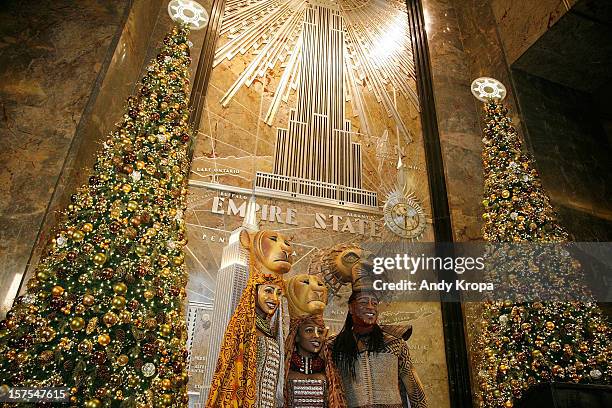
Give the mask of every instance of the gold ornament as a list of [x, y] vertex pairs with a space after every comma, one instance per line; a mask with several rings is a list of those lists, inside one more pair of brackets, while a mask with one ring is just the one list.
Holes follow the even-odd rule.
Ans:
[[162, 336], [168, 336], [171, 334], [172, 330], [172, 326], [168, 324], [162, 324], [160, 327], [160, 332]]
[[113, 291], [118, 294], [125, 294], [127, 291], [127, 286], [126, 284], [122, 282], [119, 282], [114, 285], [113, 286]]
[[130, 201], [129, 203], [128, 201], [127, 208], [128, 210], [133, 212], [134, 211], [138, 209], [138, 203], [134, 201]]
[[54, 297], [61, 297], [64, 292], [64, 288], [58, 285], [52, 288], [51, 293], [53, 296]]
[[72, 319], [70, 323], [70, 326], [73, 331], [79, 331], [83, 329], [85, 324], [85, 320], [81, 317], [76, 317]]
[[95, 300], [94, 296], [90, 294], [86, 294], [83, 298], [82, 303], [87, 306], [91, 306], [94, 304]]
[[85, 402], [85, 408], [100, 408], [102, 405], [101, 401], [99, 399], [95, 398], [93, 399], [91, 399]]
[[126, 301], [125, 297], [121, 296], [117, 295], [119, 296], [115, 296], [112, 300], [112, 306], [117, 309], [122, 309], [125, 307]]
[[110, 343], [111, 339], [109, 335], [105, 333], [100, 335], [99, 334], [97, 341], [98, 339], [98, 343], [103, 346], [107, 346]]
[[175, 266], [179, 266], [183, 264], [184, 260], [184, 256], [182, 255], [180, 255], [173, 258], [173, 263]]
[[553, 322], [549, 321], [545, 324], [546, 329], [550, 331], [554, 330], [555, 326], [555, 324]]
[[162, 380], [162, 388], [165, 390], [167, 390], [171, 388], [172, 386], [172, 384], [170, 380], [166, 378]]
[[92, 232], [93, 230], [93, 225], [90, 223], [85, 223], [82, 227], [82, 231], [84, 231], [86, 233]]
[[107, 256], [103, 253], [96, 253], [93, 258], [93, 261], [96, 265], [101, 266], [106, 262], [107, 258]]
[[154, 299], [152, 298], [156, 295], [151, 291], [149, 290], [145, 290], [143, 294], [145, 298], [145, 299], [149, 300]]
[[38, 271], [40, 272], [37, 272], [36, 276], [38, 280], [44, 281], [48, 279], [48, 275], [47, 273], [43, 271]]
[[123, 192], [127, 194], [128, 193], [132, 190], [132, 189], [131, 185], [127, 184], [123, 184], [121, 188]]
[[72, 238], [73, 240], [77, 242], [78, 242], [84, 239], [84, 232], [79, 230], [77, 230], [73, 233]]
[[129, 362], [129, 358], [127, 355], [123, 354], [124, 355], [120, 355], [117, 359], [117, 362], [119, 366], [124, 366]]
[[103, 321], [107, 327], [110, 327], [116, 324], [118, 320], [118, 318], [116, 314], [112, 312], [107, 312], [103, 317]]

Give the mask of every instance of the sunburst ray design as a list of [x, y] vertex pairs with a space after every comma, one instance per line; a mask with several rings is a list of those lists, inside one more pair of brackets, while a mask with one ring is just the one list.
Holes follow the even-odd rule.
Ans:
[[370, 134], [370, 123], [365, 106], [364, 88], [371, 93], [395, 123], [399, 133], [405, 136], [406, 141], [412, 141], [413, 136], [405, 124], [397, 108], [394, 93], [398, 92], [419, 111], [418, 98], [414, 90], [416, 77], [407, 14], [404, 3], [400, 0], [228, 0], [220, 31], [220, 42], [214, 58], [214, 68], [226, 60], [231, 61], [236, 55], [248, 55], [250, 59], [247, 65], [220, 100], [222, 106], [227, 107], [241, 87], [250, 87], [257, 78], [262, 78], [272, 71], [281, 73], [272, 101], [263, 121], [271, 127], [282, 101], [287, 102], [291, 92], [298, 88], [301, 59], [301, 48], [304, 15], [308, 4], [317, 4], [340, 10], [345, 21], [345, 52], [344, 64], [345, 102], [350, 102], [361, 123], [363, 133]]

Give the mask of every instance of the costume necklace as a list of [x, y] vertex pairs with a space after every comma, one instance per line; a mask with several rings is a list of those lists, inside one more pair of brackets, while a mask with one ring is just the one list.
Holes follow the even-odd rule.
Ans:
[[324, 372], [325, 366], [323, 359], [318, 355], [311, 357], [307, 357], [301, 356], [298, 352], [294, 350], [291, 357], [290, 365], [290, 369], [304, 374], [308, 374], [319, 373]]
[[272, 330], [270, 326], [270, 321], [266, 318], [262, 317], [258, 314], [256, 312], [256, 327], [267, 336], [270, 337], [274, 337]]

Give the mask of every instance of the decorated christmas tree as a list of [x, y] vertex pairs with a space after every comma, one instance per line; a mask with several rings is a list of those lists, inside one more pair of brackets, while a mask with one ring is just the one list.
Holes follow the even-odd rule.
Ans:
[[190, 59], [186, 28], [175, 27], [164, 39], [160, 52], [147, 68], [135, 96], [128, 98], [126, 111], [122, 120], [104, 143], [86, 185], [76, 191], [31, 279], [27, 283], [27, 293], [18, 299], [14, 307], [0, 324], [0, 383], [5, 387], [70, 387], [70, 406], [104, 407], [186, 406], [186, 331], [183, 313], [187, 276], [184, 264], [185, 227], [183, 217], [190, 160], [188, 153], [190, 138], [187, 104]]
[[[523, 150], [522, 143], [508, 116], [508, 111], [499, 101], [499, 94], [495, 95], [496, 84], [485, 78], [480, 87], [498, 99], [486, 98], [483, 160], [485, 184], [483, 236], [493, 249], [488, 252], [488, 264], [493, 265], [492, 272], [502, 279], [514, 296], [504, 300], [488, 301], [483, 304], [479, 336], [471, 347], [476, 359], [477, 397], [481, 407], [512, 407], [528, 388], [541, 382], [608, 383], [612, 381], [610, 362], [612, 355], [611, 331], [608, 323], [586, 288], [580, 283], [580, 265], [562, 246], [568, 239], [568, 234], [559, 223], [547, 195], [543, 190], [532, 160]], [[573, 295], [574, 301], [554, 301], [562, 294], [560, 288]], [[495, 250], [505, 243], [513, 243], [513, 252]], [[541, 266], [535, 261], [538, 257], [547, 259]], [[514, 274], [517, 270], [523, 271], [524, 275]], [[541, 293], [542, 302], [535, 298]], [[520, 301], [522, 295], [527, 301]]]

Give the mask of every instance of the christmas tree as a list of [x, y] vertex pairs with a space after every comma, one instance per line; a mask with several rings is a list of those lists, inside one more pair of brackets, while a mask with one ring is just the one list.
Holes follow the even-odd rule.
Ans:
[[165, 38], [158, 55], [148, 66], [138, 88], [137, 96], [130, 97], [122, 120], [104, 143], [86, 185], [76, 191], [31, 279], [27, 282], [27, 293], [18, 299], [14, 307], [0, 324], [0, 382], [3, 386], [70, 387], [70, 406], [106, 407], [186, 406], [186, 331], [183, 313], [187, 276], [184, 264], [185, 227], [183, 217], [190, 160], [188, 153], [190, 138], [187, 107], [190, 58], [186, 28], [175, 27]]
[[[483, 162], [485, 183], [483, 236], [491, 245], [487, 257], [494, 278], [501, 278], [508, 293], [515, 294], [512, 300], [484, 302], [479, 336], [472, 346], [476, 361], [477, 397], [481, 407], [512, 407], [528, 388], [538, 383], [553, 381], [568, 382], [611, 383], [612, 374], [609, 362], [612, 356], [611, 333], [609, 325], [596, 304], [590, 300], [589, 292], [580, 282], [580, 265], [561, 245], [568, 240], [568, 235], [558, 222], [549, 198], [544, 191], [531, 159], [523, 150], [521, 141], [509, 118], [507, 109], [499, 102], [490, 99], [485, 105], [485, 118]], [[563, 293], [573, 295], [574, 301], [556, 301]], [[513, 251], [498, 250], [505, 243], [513, 243]], [[535, 301], [537, 294], [546, 292], [547, 300]], [[547, 262], [541, 265], [536, 262], [540, 258], [546, 258]], [[521, 296], [530, 302], [520, 300]]]

